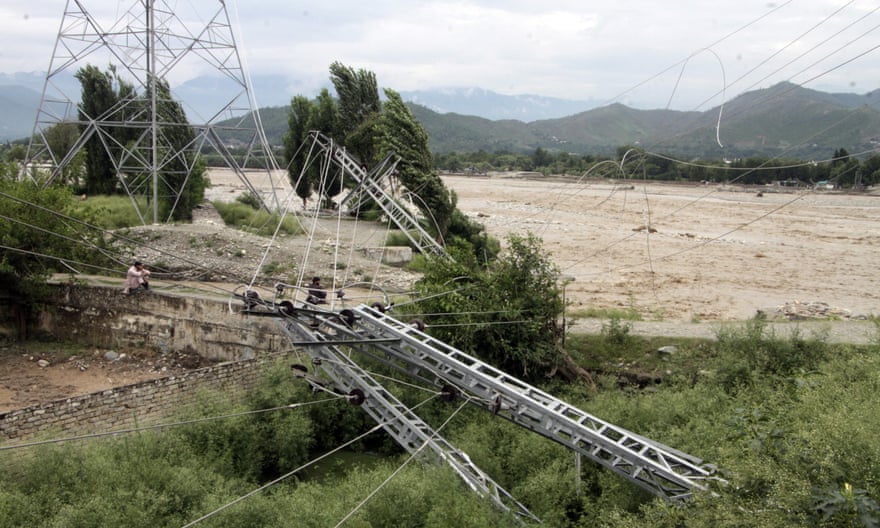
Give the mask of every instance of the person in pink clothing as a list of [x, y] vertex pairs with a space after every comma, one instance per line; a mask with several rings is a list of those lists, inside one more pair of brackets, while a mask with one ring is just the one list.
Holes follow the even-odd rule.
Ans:
[[143, 265], [140, 261], [136, 261], [128, 270], [125, 286], [123, 293], [127, 294], [149, 289], [149, 284], [148, 279], [150, 275], [149, 271], [145, 269]]

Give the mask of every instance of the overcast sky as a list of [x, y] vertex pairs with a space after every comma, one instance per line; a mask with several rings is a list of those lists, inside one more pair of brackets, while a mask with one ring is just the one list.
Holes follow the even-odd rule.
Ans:
[[[291, 94], [314, 95], [320, 87], [328, 85], [328, 65], [335, 60], [376, 73], [380, 86], [402, 91], [450, 87], [477, 87], [511, 95], [532, 94], [605, 103], [619, 102], [638, 108], [707, 109], [743, 92], [786, 80], [822, 91], [864, 93], [880, 88], [880, 0], [735, 0], [698, 1], [686, 0], [628, 0], [600, 2], [552, 0], [410, 1], [374, 0], [305, 2], [297, 0], [226, 0], [230, 16], [236, 25], [238, 43], [250, 74], [281, 73], [289, 78]], [[47, 71], [66, 4], [62, 0], [0, 0], [0, 73]], [[83, 7], [108, 28], [120, 12], [145, 1], [80, 0]], [[163, 0], [168, 5], [183, 12], [193, 6], [207, 17], [220, 4], [205, 0]], [[189, 71], [179, 75], [201, 75], [204, 71]]]

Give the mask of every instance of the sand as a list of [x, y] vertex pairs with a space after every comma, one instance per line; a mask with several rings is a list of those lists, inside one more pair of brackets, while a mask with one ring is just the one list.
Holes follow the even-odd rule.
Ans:
[[444, 182], [458, 194], [458, 207], [484, 224], [490, 234], [503, 238], [510, 233], [538, 235], [562, 272], [573, 281], [565, 288], [575, 313], [579, 309], [632, 309], [647, 319], [691, 322], [747, 319], [761, 310], [773, 316], [797, 310], [803, 313], [824, 311], [833, 318], [857, 317], [880, 314], [880, 275], [876, 272], [880, 256], [880, 195], [824, 192], [771, 188], [726, 188], [722, 186], [597, 181], [564, 183], [556, 179], [530, 179], [501, 173], [486, 177], [444, 176]]

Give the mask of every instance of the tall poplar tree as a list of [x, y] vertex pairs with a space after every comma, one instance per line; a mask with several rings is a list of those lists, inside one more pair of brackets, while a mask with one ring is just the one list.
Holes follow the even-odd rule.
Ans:
[[[81, 82], [81, 103], [79, 107], [79, 121], [89, 122], [99, 120], [117, 104], [119, 98], [112, 85], [112, 74], [108, 72], [103, 72], [94, 65], [86, 65], [74, 75]], [[85, 191], [90, 194], [110, 194], [115, 192], [117, 183], [115, 170], [97, 131], [90, 137], [85, 146], [87, 154], [86, 159]], [[85, 131], [89, 124], [81, 125], [81, 132]]]

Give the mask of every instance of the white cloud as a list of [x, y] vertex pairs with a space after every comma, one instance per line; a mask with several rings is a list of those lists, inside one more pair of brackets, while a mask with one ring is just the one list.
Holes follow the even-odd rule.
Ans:
[[[309, 94], [328, 84], [328, 65], [334, 61], [375, 71], [381, 85], [404, 91], [446, 86], [476, 86], [508, 94], [528, 93], [577, 99], [618, 100], [635, 106], [692, 109], [707, 100], [711, 106], [721, 102], [720, 96], [710, 100], [728, 84], [726, 97], [788, 79], [821, 90], [867, 92], [878, 87], [880, 29], [877, 0], [807, 0], [791, 1], [741, 0], [656, 2], [644, 0], [599, 3], [568, 0], [545, 2], [518, 0], [370, 1], [341, 0], [319, 3], [267, 0], [248, 2], [226, 1], [231, 17], [241, 23], [237, 29], [246, 63], [253, 74], [285, 74], [295, 87]], [[35, 3], [33, 7], [9, 0], [0, 0], [0, 72], [43, 70], [47, 67], [63, 11], [63, 2]], [[118, 15], [119, 4], [82, 0], [91, 13], [111, 21]], [[205, 16], [220, 5], [212, 0], [189, 1]], [[120, 5], [140, 4], [131, 0]]]

